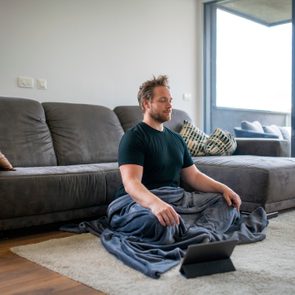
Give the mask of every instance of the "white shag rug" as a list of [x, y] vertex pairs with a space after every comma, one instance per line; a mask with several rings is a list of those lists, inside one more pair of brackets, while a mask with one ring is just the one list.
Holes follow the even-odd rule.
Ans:
[[232, 255], [232, 260], [237, 270], [233, 272], [217, 274], [189, 279], [184, 278], [179, 272], [179, 265], [162, 275], [160, 279], [152, 279], [132, 269], [107, 252], [101, 244], [100, 239], [90, 234], [75, 235], [70, 237], [55, 239], [35, 244], [15, 247], [10, 249], [15, 253], [47, 268], [108, 294], [122, 295], [149, 294], [153, 295], [160, 294], [178, 295], [201, 294], [266, 294], [274, 294], [295, 295], [295, 210], [279, 214], [277, 218], [271, 219], [267, 232], [267, 237], [264, 241], [252, 244], [237, 245]]

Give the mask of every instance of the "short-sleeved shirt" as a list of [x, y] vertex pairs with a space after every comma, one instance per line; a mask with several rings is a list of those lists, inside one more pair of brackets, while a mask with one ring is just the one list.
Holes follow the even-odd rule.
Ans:
[[[179, 134], [165, 127], [162, 132], [151, 127], [145, 123], [141, 122], [126, 132], [122, 138], [119, 147], [119, 153], [118, 158], [119, 166], [126, 164], [135, 164], [143, 166], [143, 173], [142, 182], [148, 189], [152, 189], [167, 186], [178, 187], [180, 184], [180, 175], [181, 169], [191, 166], [193, 162], [185, 142]], [[123, 184], [115, 196], [118, 197], [126, 194]]]

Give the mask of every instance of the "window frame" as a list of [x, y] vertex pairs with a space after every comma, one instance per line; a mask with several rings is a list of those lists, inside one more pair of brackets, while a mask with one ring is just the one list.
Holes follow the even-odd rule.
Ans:
[[[204, 3], [204, 46], [203, 50], [204, 54], [204, 102], [203, 107], [204, 115], [204, 119], [203, 123], [205, 132], [209, 134], [212, 130], [212, 109], [226, 109], [222, 107], [216, 107], [216, 12], [218, 0], [216, 1], [208, 1]], [[295, 36], [294, 27], [295, 23], [294, 19], [295, 15], [295, 0], [292, 0], [292, 75], [291, 82], [292, 80], [291, 101], [291, 157], [295, 157], [295, 52], [294, 48]], [[276, 112], [266, 111], [265, 112], [274, 113]], [[232, 108], [226, 108], [229, 110]], [[232, 110], [236, 110], [233, 107]]]

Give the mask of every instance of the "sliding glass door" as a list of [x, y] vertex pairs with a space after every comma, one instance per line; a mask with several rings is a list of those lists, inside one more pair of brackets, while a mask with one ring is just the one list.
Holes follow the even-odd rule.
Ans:
[[292, 20], [291, 0], [283, 0], [279, 1], [263, 0], [229, 0], [225, 1], [216, 1], [205, 4], [205, 114], [205, 131], [210, 132], [218, 127], [222, 128], [234, 133], [234, 127], [239, 127], [242, 120], [255, 121], [260, 121], [262, 125], [270, 125], [287, 126], [291, 138], [292, 107]]

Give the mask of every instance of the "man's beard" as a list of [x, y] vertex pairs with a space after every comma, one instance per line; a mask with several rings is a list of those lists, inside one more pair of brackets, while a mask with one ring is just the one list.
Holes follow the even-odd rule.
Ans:
[[167, 114], [162, 114], [151, 112], [150, 114], [151, 118], [157, 122], [161, 123], [161, 124], [167, 121], [171, 120], [171, 113]]

